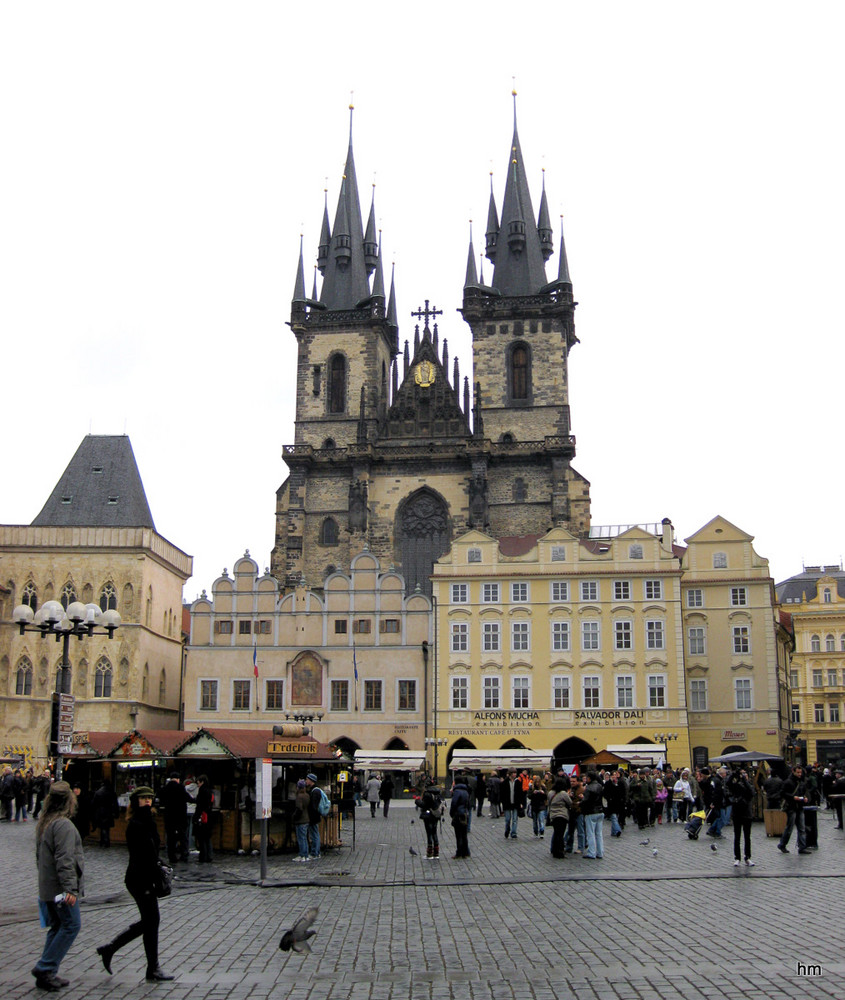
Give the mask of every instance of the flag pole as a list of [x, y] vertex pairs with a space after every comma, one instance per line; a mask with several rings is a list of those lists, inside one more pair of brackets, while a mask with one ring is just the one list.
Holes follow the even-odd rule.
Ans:
[[254, 638], [253, 647], [253, 662], [255, 682], [255, 697], [256, 711], [260, 711], [259, 687], [258, 680], [259, 676], [257, 656], [257, 644]]

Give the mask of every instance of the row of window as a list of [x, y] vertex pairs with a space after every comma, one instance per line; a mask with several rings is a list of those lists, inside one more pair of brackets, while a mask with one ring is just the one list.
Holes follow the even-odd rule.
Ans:
[[[826, 634], [824, 642], [825, 652], [836, 652], [836, 640], [834, 634]], [[821, 641], [821, 637], [817, 634], [810, 636], [810, 652], [822, 652]], [[839, 651], [845, 652], [845, 634], [841, 634], [839, 641]]]
[[[251, 620], [237, 620], [238, 635], [263, 634], [272, 634], [272, 620], [267, 619]], [[383, 634], [398, 634], [400, 630], [400, 620], [396, 618], [380, 618], [379, 623], [379, 631]], [[234, 634], [235, 626], [235, 621], [231, 619], [217, 619], [214, 623], [214, 634], [229, 635]], [[367, 618], [352, 620], [352, 634], [372, 634], [372, 620]], [[349, 621], [345, 619], [334, 619], [334, 634], [339, 635], [348, 635]]]
[[[579, 602], [595, 603], [601, 599], [601, 580], [581, 580], [575, 585], [566, 580], [549, 580], [549, 600], [554, 603], [569, 603], [577, 592]], [[629, 602], [634, 600], [634, 584], [629, 579], [610, 580], [612, 602]], [[664, 599], [663, 579], [655, 578], [642, 580], [642, 598], [647, 601], [659, 601]], [[481, 583], [480, 597], [481, 603], [500, 604], [502, 599], [502, 584], [498, 582]], [[531, 603], [531, 583], [519, 581], [510, 583], [510, 603]], [[750, 604], [748, 588], [743, 586], [730, 587], [729, 597], [730, 607], [746, 607]], [[450, 591], [450, 604], [469, 604], [469, 583], [452, 583]], [[688, 608], [704, 608], [704, 590], [699, 588], [692, 588], [686, 591], [686, 603]]]
[[[98, 698], [108, 698], [112, 696], [113, 678], [114, 673], [112, 665], [105, 655], [97, 661], [94, 671], [94, 686], [93, 697]], [[29, 658], [24, 656], [18, 662], [15, 672], [15, 694], [21, 696], [31, 696], [33, 692], [33, 681], [34, 673], [33, 666]], [[160, 701], [164, 702], [166, 694], [166, 673], [162, 671], [160, 683]], [[55, 690], [61, 690], [61, 666], [56, 669], [56, 681]]]
[[[352, 681], [345, 679], [334, 679], [329, 682], [329, 703], [331, 712], [348, 712], [359, 707], [367, 712], [384, 712], [384, 681], [380, 679], [364, 679], [362, 690], [362, 699], [359, 706], [353, 703], [354, 686]], [[249, 711], [253, 706], [253, 681], [249, 679], [236, 679], [231, 682], [231, 711]], [[396, 682], [396, 709], [401, 712], [416, 712], [418, 701], [416, 679], [401, 679]], [[266, 679], [264, 683], [264, 701], [261, 709], [265, 711], [285, 710], [285, 681], [281, 679]], [[204, 679], [199, 682], [199, 706], [201, 711], [220, 711], [220, 682], [215, 679]]]
[[[517, 621], [510, 623], [510, 648], [512, 652], [529, 652], [531, 648], [531, 622]], [[502, 652], [502, 627], [500, 622], [481, 622], [481, 646], [484, 653]], [[581, 650], [586, 651], [597, 651], [601, 649], [600, 620], [587, 620], [580, 623]], [[554, 652], [571, 652], [571, 624], [567, 621], [551, 622], [551, 647]], [[647, 650], [665, 650], [665, 624], [662, 619], [645, 620], [645, 642]], [[450, 631], [450, 652], [455, 653], [468, 653], [470, 645], [470, 622], [453, 622]], [[632, 650], [634, 646], [634, 622], [629, 620], [614, 621], [614, 650]]]
[[[555, 603], [569, 603], [576, 588], [570, 588], [570, 581], [562, 580], [549, 581], [549, 599]], [[600, 580], [581, 580], [578, 585], [579, 601], [594, 603], [600, 600]], [[480, 598], [482, 604], [501, 604], [503, 585], [499, 582], [485, 582], [481, 584]], [[511, 603], [522, 604], [531, 603], [531, 585], [528, 581], [511, 582], [509, 590]], [[630, 580], [616, 580], [611, 582], [614, 602], [633, 601], [633, 586]], [[645, 579], [643, 583], [642, 593], [645, 600], [662, 600], [664, 591], [662, 579]], [[450, 603], [454, 605], [470, 604], [469, 583], [452, 583], [450, 590]]]
[[[600, 709], [605, 707], [602, 702], [602, 678], [598, 676], [585, 676], [581, 678], [580, 706], [575, 706], [572, 679], [568, 676], [552, 676], [552, 707], [557, 710], [566, 710], [578, 707], [585, 709]], [[619, 675], [614, 678], [614, 707], [618, 709], [636, 709], [636, 678], [632, 675]], [[505, 708], [501, 677], [488, 675], [482, 678], [481, 705], [486, 711]], [[666, 676], [661, 674], [651, 674], [646, 677], [646, 707], [650, 709], [663, 709], [667, 707]], [[523, 676], [511, 677], [510, 709], [531, 709], [531, 678]], [[453, 710], [468, 710], [470, 706], [470, 677], [460, 676], [451, 678], [450, 705]], [[699, 712], [708, 711], [708, 685], [706, 679], [693, 679], [690, 683], [690, 710]], [[750, 678], [736, 678], [734, 682], [734, 698], [736, 711], [752, 710], [752, 682]]]
[[[813, 707], [814, 723], [823, 723], [827, 721], [831, 723], [840, 723], [841, 719], [840, 708], [840, 703], [828, 703], [828, 713], [827, 719], [825, 719], [825, 704], [817, 703]], [[801, 713], [799, 705], [793, 704], [791, 708], [791, 720], [793, 724], [801, 724]]]
[[[102, 611], [117, 610], [117, 592], [113, 583], [109, 581], [100, 589], [99, 604]], [[28, 581], [21, 590], [21, 603], [29, 607], [35, 612], [38, 608], [38, 593], [34, 582]], [[59, 600], [65, 610], [78, 599], [76, 587], [71, 581], [64, 585], [59, 594]]]

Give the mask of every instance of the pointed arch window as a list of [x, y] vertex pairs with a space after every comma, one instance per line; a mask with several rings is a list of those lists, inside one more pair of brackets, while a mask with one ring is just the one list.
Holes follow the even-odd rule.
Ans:
[[94, 698], [107, 698], [111, 697], [112, 691], [113, 669], [111, 664], [107, 657], [101, 657], [96, 664], [94, 683]]
[[149, 668], [148, 664], [145, 664], [142, 676], [141, 696], [141, 700], [146, 701], [148, 697], [149, 681]]
[[526, 403], [530, 401], [532, 387], [531, 370], [531, 356], [529, 346], [523, 342], [516, 342], [510, 346], [508, 362], [508, 383], [510, 402], [515, 403]]
[[22, 604], [30, 607], [33, 611], [37, 611], [37, 589], [32, 581], [28, 581], [24, 587], [22, 592], [21, 599]]
[[77, 600], [76, 588], [72, 582], [68, 581], [61, 590], [60, 601], [65, 611], [66, 611], [69, 605]]
[[327, 546], [334, 546], [338, 545], [339, 537], [339, 530], [337, 522], [333, 518], [329, 517], [322, 522], [320, 532], [320, 544]]
[[117, 592], [113, 582], [109, 581], [103, 587], [100, 594], [99, 603], [101, 611], [113, 610], [117, 610]]
[[31, 696], [32, 692], [33, 674], [32, 663], [28, 657], [24, 656], [18, 661], [16, 670], [15, 683], [15, 694], [21, 696]]
[[159, 704], [163, 706], [166, 702], [167, 684], [166, 673], [165, 669], [162, 669], [160, 674], [159, 685]]
[[346, 360], [343, 354], [334, 354], [330, 360], [329, 365], [329, 412], [335, 414], [342, 414], [346, 412]]

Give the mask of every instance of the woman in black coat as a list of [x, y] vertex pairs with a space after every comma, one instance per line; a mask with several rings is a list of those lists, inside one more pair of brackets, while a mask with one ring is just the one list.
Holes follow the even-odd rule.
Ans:
[[97, 948], [107, 972], [112, 973], [111, 962], [114, 954], [124, 945], [142, 935], [147, 962], [146, 979], [152, 982], [173, 980], [174, 976], [163, 973], [158, 962], [158, 939], [160, 918], [157, 891], [160, 876], [158, 856], [160, 841], [152, 808], [154, 793], [152, 788], [145, 786], [135, 789], [130, 798], [126, 836], [129, 858], [125, 879], [126, 886], [138, 906], [140, 918], [108, 944]]
[[734, 830], [734, 866], [738, 867], [741, 861], [740, 846], [741, 838], [744, 834], [744, 853], [746, 866], [753, 866], [755, 862], [751, 861], [751, 816], [754, 791], [748, 779], [747, 772], [743, 770], [733, 772], [726, 782], [726, 789], [728, 800], [731, 804], [732, 810], [731, 816]]

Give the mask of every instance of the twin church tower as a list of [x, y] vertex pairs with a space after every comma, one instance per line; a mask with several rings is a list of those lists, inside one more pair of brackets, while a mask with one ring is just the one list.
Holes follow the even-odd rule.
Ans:
[[473, 372], [461, 380], [457, 357], [450, 372], [447, 342], [439, 339], [436, 314], [427, 304], [418, 312], [412, 345], [400, 343], [393, 277], [387, 293], [373, 204], [364, 228], [351, 137], [333, 225], [325, 205], [317, 257], [322, 282], [307, 295], [301, 250], [289, 322], [297, 341], [295, 440], [282, 451], [290, 473], [278, 491], [272, 572], [286, 589], [303, 582], [318, 589], [329, 572], [349, 569], [351, 559], [365, 548], [403, 574], [408, 592], [430, 593], [431, 566], [461, 534], [473, 527], [494, 537], [541, 535], [556, 526], [586, 537], [590, 526], [589, 483], [570, 465], [575, 453], [568, 402], [568, 352], [575, 342], [574, 303], [562, 231], [556, 279], [549, 281], [545, 266], [555, 252], [545, 187], [535, 216], [515, 120], [500, 215], [491, 189], [485, 240], [493, 277], [488, 285], [479, 271], [471, 238], [461, 311], [472, 332]]

